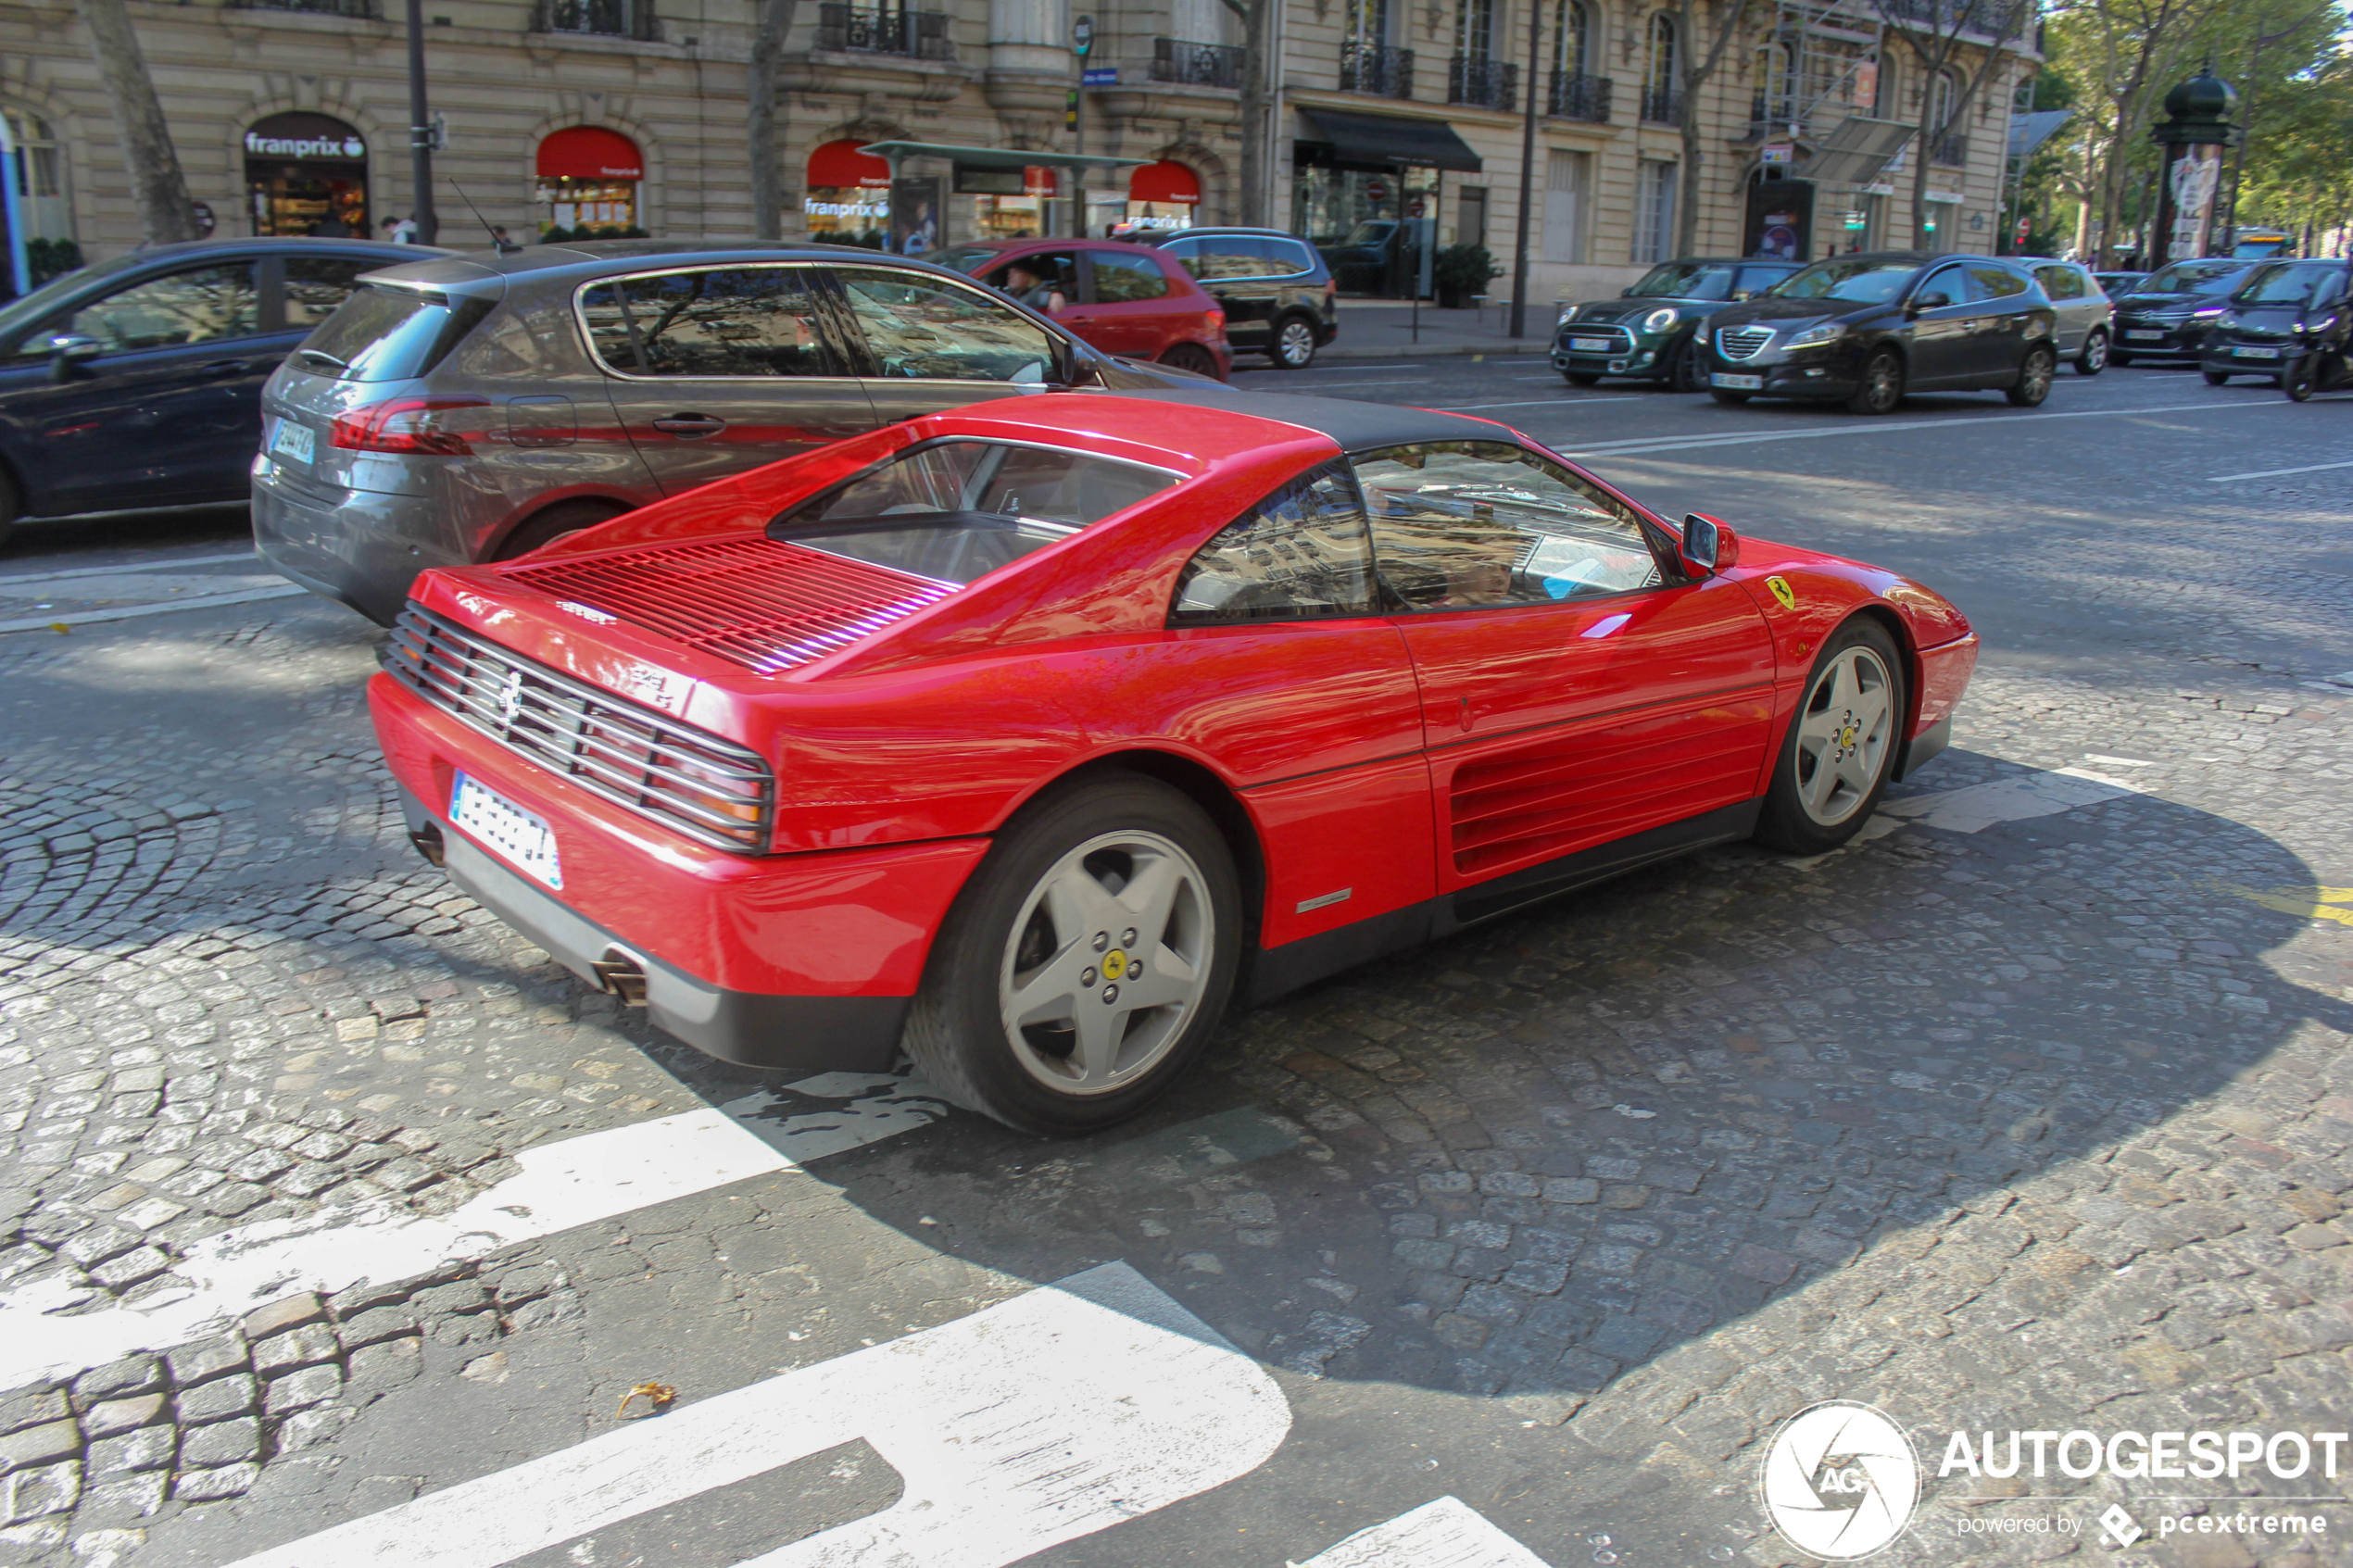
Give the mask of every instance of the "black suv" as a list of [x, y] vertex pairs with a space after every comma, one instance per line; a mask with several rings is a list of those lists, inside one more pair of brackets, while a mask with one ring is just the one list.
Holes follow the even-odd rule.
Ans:
[[2057, 366], [2055, 309], [2030, 270], [2011, 260], [1978, 255], [1887, 252], [1838, 257], [1806, 266], [1762, 295], [1718, 311], [1711, 320], [1706, 358], [1709, 389], [1718, 401], [1737, 405], [1757, 395], [1842, 401], [1853, 412], [1880, 415], [1893, 410], [1908, 392], [2001, 389], [2014, 405], [2035, 408], [2046, 399]]
[[1232, 227], [1179, 230], [1151, 243], [1178, 259], [1225, 310], [1227, 340], [1235, 350], [1265, 353], [1277, 368], [1296, 370], [1311, 366], [1317, 350], [1337, 335], [1336, 284], [1322, 257], [1307, 242], [1279, 230]]

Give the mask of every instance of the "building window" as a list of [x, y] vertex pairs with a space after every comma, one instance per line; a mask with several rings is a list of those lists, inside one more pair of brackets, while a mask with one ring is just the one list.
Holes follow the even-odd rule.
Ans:
[[1555, 11], [1553, 68], [1556, 72], [1571, 76], [1586, 72], [1589, 56], [1589, 23], [1587, 7], [1579, 0], [1560, 0]]
[[808, 232], [831, 243], [857, 244], [878, 249], [886, 248], [889, 229], [889, 166], [885, 159], [859, 152], [863, 138], [845, 138], [828, 142], [812, 149], [805, 165], [804, 216]]
[[1678, 165], [1669, 161], [1644, 160], [1639, 165], [1636, 218], [1631, 260], [1637, 264], [1653, 265], [1673, 257], [1673, 227], [1675, 216]]
[[1542, 212], [1542, 259], [1549, 262], [1576, 263], [1584, 260], [1584, 218], [1590, 156], [1582, 151], [1549, 149]]
[[1675, 18], [1664, 12], [1654, 15], [1649, 31], [1648, 50], [1641, 119], [1654, 123], [1676, 123], [1680, 120], [1680, 94], [1677, 85], [1680, 44]]
[[640, 193], [644, 176], [643, 158], [635, 142], [616, 132], [594, 126], [577, 126], [553, 132], [540, 142], [535, 161], [539, 224], [543, 240], [639, 237], [646, 232], [640, 223]]
[[69, 241], [73, 234], [70, 206], [65, 190], [61, 152], [51, 123], [25, 110], [5, 110], [11, 142], [15, 148], [13, 173], [27, 240]]

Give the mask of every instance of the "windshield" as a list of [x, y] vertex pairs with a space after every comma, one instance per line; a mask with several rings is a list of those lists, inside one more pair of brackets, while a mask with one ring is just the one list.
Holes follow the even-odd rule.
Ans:
[[2227, 259], [2207, 258], [2171, 263], [2139, 284], [2136, 294], [2227, 294], [2250, 270], [2247, 263]]
[[1628, 292], [1631, 297], [1661, 297], [1721, 301], [1731, 299], [1736, 270], [1728, 265], [1699, 263], [1675, 263], [1656, 267]]
[[1919, 270], [1918, 263], [1904, 259], [1843, 258], [1820, 262], [1803, 269], [1766, 292], [1773, 297], [1833, 299], [1859, 304], [1890, 303], [1899, 297], [1910, 278]]
[[2250, 306], [2271, 305], [2305, 305], [2332, 291], [2344, 271], [2343, 267], [2326, 263], [2304, 262], [2274, 265], [2259, 269], [2233, 296], [2234, 303]]
[[952, 439], [917, 447], [778, 517], [769, 527], [770, 537], [960, 586], [1125, 509], [1176, 483], [1176, 476], [1162, 470], [1056, 448]]

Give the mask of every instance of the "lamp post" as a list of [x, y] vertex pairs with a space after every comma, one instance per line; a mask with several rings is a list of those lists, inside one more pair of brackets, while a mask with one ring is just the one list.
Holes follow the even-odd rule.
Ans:
[[437, 242], [437, 220], [433, 197], [432, 158], [434, 130], [428, 114], [423, 35], [422, 0], [407, 0], [409, 87], [410, 105], [410, 143], [415, 207], [413, 216], [419, 244], [430, 245]]
[[1530, 0], [1527, 106], [1524, 122], [1515, 249], [1513, 300], [1507, 334], [1516, 340], [1526, 335], [1526, 309], [1529, 263], [1530, 223], [1533, 194], [1532, 169], [1537, 128], [1541, 9], [1541, 0]]

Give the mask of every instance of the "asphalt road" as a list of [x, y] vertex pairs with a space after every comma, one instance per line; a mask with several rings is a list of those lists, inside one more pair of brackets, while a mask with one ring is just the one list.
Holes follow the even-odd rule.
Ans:
[[[1926, 1491], [1890, 1563], [2349, 1562], [2343, 1478], [2200, 1482], [1938, 1474], [1950, 1431], [2352, 1428], [2353, 1176], [2353, 846], [2345, 716], [2353, 693], [2353, 403], [2139, 368], [2061, 382], [2039, 411], [1986, 394], [1918, 398], [1892, 418], [1563, 383], [1537, 360], [1496, 358], [1239, 373], [1243, 384], [1478, 412], [1517, 426], [1657, 508], [1895, 567], [1955, 597], [1986, 645], [1951, 753], [1899, 789], [1857, 845], [1807, 862], [1732, 847], [1654, 869], [1233, 1018], [1203, 1071], [1144, 1119], [1097, 1140], [1041, 1145], [941, 1107], [904, 1079], [757, 1080], [673, 1047], [487, 920], [408, 850], [358, 699], [375, 629], [258, 578], [233, 511], [25, 527], [1, 580], [0, 674], [0, 1563], [677, 1565], [872, 1563], [1245, 1568], [1804, 1562], [1759, 1503], [1759, 1461], [1778, 1424], [1818, 1399], [1869, 1400], [1909, 1430]], [[2250, 1511], [2326, 1519], [2327, 1534], [2230, 1531]]]

